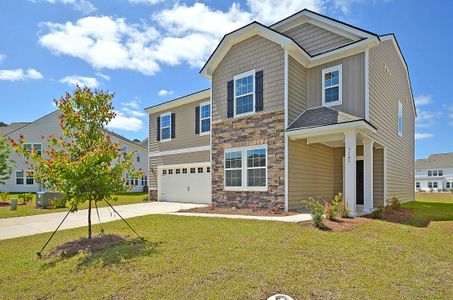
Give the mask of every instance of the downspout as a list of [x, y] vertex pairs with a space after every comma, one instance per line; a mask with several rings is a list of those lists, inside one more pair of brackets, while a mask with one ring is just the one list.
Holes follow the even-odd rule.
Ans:
[[284, 54], [284, 124], [284, 135], [285, 141], [284, 145], [285, 149], [285, 157], [284, 161], [285, 165], [284, 171], [285, 173], [285, 204], [285, 212], [288, 212], [288, 156], [289, 158], [288, 151], [288, 137], [286, 129], [287, 129], [288, 125], [288, 54], [287, 49], [285, 49]]

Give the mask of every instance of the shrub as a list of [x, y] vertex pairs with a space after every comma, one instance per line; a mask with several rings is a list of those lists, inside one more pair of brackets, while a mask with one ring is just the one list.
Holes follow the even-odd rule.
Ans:
[[26, 193], [18, 195], [18, 200], [19, 198], [20, 202], [25, 204], [32, 201], [33, 197], [34, 196], [30, 193]]
[[383, 208], [381, 207], [378, 207], [374, 208], [371, 214], [371, 217], [376, 219], [380, 219], [382, 217], [383, 213]]
[[310, 199], [302, 201], [302, 202], [307, 209], [309, 209], [313, 217], [312, 216], [313, 220], [315, 226], [321, 229], [325, 229], [327, 228], [325, 224], [323, 222], [323, 218], [324, 208], [321, 202], [310, 197], [308, 198]]
[[149, 197], [148, 198], [148, 194], [147, 194], [143, 196], [143, 201], [148, 201]]
[[336, 213], [334, 209], [332, 204], [328, 202], [325, 202], [324, 205], [324, 215], [325, 215], [327, 219], [331, 220], [335, 220], [336, 218]]
[[392, 211], [399, 210], [401, 208], [401, 204], [397, 197], [392, 197], [388, 202], [386, 209], [390, 210], [388, 211]]
[[0, 192], [0, 201], [7, 202], [9, 199], [9, 192]]
[[55, 199], [51, 201], [51, 206], [54, 208], [65, 208], [66, 206], [66, 199], [62, 198], [60, 199]]
[[334, 212], [335, 216], [343, 216], [343, 213], [346, 207], [344, 200], [343, 193], [339, 192], [341, 193], [336, 194], [332, 202], [332, 209]]

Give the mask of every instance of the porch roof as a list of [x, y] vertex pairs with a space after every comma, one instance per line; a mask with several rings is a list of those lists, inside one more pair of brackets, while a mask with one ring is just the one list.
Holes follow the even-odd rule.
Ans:
[[309, 128], [325, 126], [330, 125], [334, 125], [358, 121], [365, 121], [365, 119], [354, 116], [337, 110], [329, 107], [317, 107], [313, 108], [310, 108], [301, 113], [289, 126], [287, 130], [305, 129]]

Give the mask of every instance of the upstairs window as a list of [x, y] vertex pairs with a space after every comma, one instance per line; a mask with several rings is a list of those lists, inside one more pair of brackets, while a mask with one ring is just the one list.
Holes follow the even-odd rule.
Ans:
[[332, 67], [328, 68], [322, 70], [322, 106], [333, 106], [342, 104], [342, 65]]
[[161, 124], [160, 123], [161, 131], [161, 141], [170, 140], [171, 138], [171, 113], [161, 114], [160, 120]]
[[443, 176], [443, 170], [438, 170], [438, 176]]
[[209, 102], [208, 102], [200, 105], [200, 123], [201, 133], [209, 133], [211, 129], [210, 130], [211, 116], [211, 106]]
[[255, 69], [250, 71], [234, 76], [234, 112], [235, 116], [249, 114], [255, 111], [254, 105], [255, 101]]
[[140, 157], [140, 153], [137, 153], [136, 156], [136, 161], [139, 162], [140, 162], [141, 158]]
[[400, 101], [398, 104], [398, 133], [401, 137], [403, 133], [403, 111], [402, 104]]
[[432, 176], [432, 172], [430, 169], [428, 172], [428, 177], [431, 177]]
[[41, 156], [42, 154], [42, 145], [40, 143], [36, 143], [32, 144], [33, 143], [27, 143], [29, 144], [24, 144], [24, 149], [31, 153], [32, 149], [35, 151], [38, 156]]

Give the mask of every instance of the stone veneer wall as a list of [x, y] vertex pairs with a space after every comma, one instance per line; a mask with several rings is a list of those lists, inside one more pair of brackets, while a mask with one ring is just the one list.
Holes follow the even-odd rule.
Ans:
[[[261, 113], [251, 116], [228, 119], [222, 122], [212, 124], [212, 201], [219, 206], [223, 206], [243, 208], [248, 206], [249, 201], [257, 202], [260, 208], [267, 208], [272, 205], [278, 205], [284, 207], [285, 198], [284, 167], [285, 152], [284, 145], [284, 110], [279, 110], [268, 113]], [[267, 163], [267, 175], [268, 190], [264, 192], [246, 191], [224, 191], [224, 150], [231, 148], [254, 146], [256, 145], [267, 145], [268, 152]]]
[[148, 201], [158, 201], [158, 191], [156, 190], [149, 190], [148, 193]]

